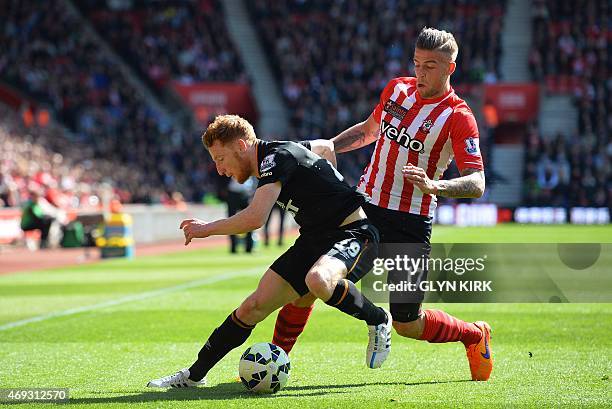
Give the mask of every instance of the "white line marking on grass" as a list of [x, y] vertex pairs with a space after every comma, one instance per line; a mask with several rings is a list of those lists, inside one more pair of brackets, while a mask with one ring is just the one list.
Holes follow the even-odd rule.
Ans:
[[0, 325], [0, 331], [8, 330], [14, 328], [37, 322], [45, 321], [54, 318], [68, 316], [84, 312], [92, 311], [136, 301], [139, 301], [176, 292], [232, 279], [243, 276], [256, 275], [256, 273], [263, 273], [266, 268], [256, 268], [232, 273], [222, 274], [188, 282], [171, 287], [167, 287], [147, 292], [134, 294], [124, 297], [103, 302], [96, 304], [68, 309], [63, 311], [54, 312]]

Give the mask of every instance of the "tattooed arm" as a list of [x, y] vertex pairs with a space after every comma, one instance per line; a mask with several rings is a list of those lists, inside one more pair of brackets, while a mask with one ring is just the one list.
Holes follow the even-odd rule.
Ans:
[[483, 195], [485, 188], [485, 178], [484, 171], [472, 168], [466, 168], [461, 173], [461, 177], [448, 180], [441, 180], [437, 182], [435, 195], [450, 198], [479, 198]]
[[449, 180], [440, 180], [436, 181], [432, 180], [428, 177], [423, 169], [410, 164], [404, 167], [402, 171], [406, 180], [411, 182], [425, 194], [433, 194], [437, 196], [452, 198], [478, 198], [483, 195], [485, 188], [485, 180], [484, 171], [472, 168], [467, 168], [462, 171], [460, 177]]
[[379, 134], [379, 125], [371, 114], [370, 116], [366, 121], [356, 124], [342, 132], [331, 140], [334, 144], [335, 150], [338, 153], [342, 153], [357, 149], [372, 143], [376, 140]]

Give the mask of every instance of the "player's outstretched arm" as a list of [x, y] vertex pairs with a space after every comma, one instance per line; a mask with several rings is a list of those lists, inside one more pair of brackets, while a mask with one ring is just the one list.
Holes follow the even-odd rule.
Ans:
[[461, 171], [461, 177], [448, 180], [430, 180], [423, 169], [409, 164], [401, 170], [406, 180], [412, 183], [424, 193], [439, 196], [451, 198], [479, 198], [483, 195], [485, 188], [485, 178], [484, 171], [473, 168], [467, 168]]
[[228, 218], [215, 221], [210, 223], [197, 219], [189, 219], [183, 220], [180, 226], [184, 233], [185, 237], [185, 245], [187, 245], [195, 238], [204, 238], [215, 235], [229, 235], [245, 233], [259, 228], [265, 224], [270, 212], [278, 197], [281, 190], [281, 186], [280, 182], [267, 184], [257, 189], [253, 198], [248, 207]]
[[336, 159], [334, 143], [330, 140], [322, 139], [318, 139], [309, 141], [312, 152], [329, 161], [335, 167], [337, 167], [337, 163]]
[[379, 134], [379, 125], [373, 115], [370, 115], [367, 120], [354, 125], [342, 132], [331, 140], [333, 143], [335, 148], [335, 152], [342, 153], [357, 149], [372, 143], [376, 140]]

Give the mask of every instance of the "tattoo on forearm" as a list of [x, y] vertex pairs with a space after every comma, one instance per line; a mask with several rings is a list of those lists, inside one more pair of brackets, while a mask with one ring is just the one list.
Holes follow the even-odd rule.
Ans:
[[366, 136], [365, 132], [359, 129], [349, 129], [334, 139], [334, 147], [337, 152], [341, 153], [351, 149], [348, 148], [353, 148], [365, 142]]
[[484, 174], [482, 171], [474, 170], [469, 170], [464, 172], [464, 176], [449, 180], [440, 181], [437, 187], [437, 195], [439, 196], [451, 198], [477, 198], [482, 196], [485, 186]]

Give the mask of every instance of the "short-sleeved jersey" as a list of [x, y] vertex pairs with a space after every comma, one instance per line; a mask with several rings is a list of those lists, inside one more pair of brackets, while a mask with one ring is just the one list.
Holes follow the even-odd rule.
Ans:
[[281, 207], [293, 215], [302, 232], [319, 230], [338, 227], [346, 217], [352, 213], [365, 202], [366, 197], [349, 185], [331, 163], [312, 152], [308, 142], [300, 143], [280, 141], [271, 142], [259, 141], [257, 146], [258, 176], [259, 182], [258, 187], [271, 183], [281, 182], [281, 191], [276, 203]]
[[409, 163], [424, 169], [430, 179], [438, 180], [454, 157], [460, 171], [467, 168], [484, 169], [479, 147], [479, 133], [473, 113], [465, 102], [457, 96], [452, 88], [447, 94], [435, 99], [422, 99], [417, 90], [415, 77], [400, 77], [390, 81], [381, 93], [380, 100], [373, 112], [373, 116], [379, 124], [379, 136], [370, 162], [364, 171], [358, 186], [358, 190], [370, 196], [371, 203], [380, 207], [432, 217], [436, 207], [436, 199], [434, 195], [424, 194], [410, 182], [405, 181], [401, 171], [403, 167]]

